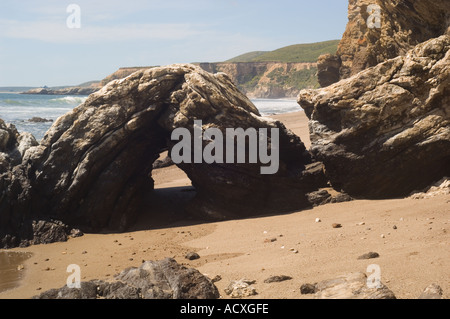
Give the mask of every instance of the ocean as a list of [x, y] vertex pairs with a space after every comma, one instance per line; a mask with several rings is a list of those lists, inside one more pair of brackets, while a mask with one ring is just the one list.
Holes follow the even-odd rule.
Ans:
[[[54, 122], [36, 123], [28, 121], [32, 118], [37, 117], [55, 121], [59, 117], [65, 114], [86, 100], [87, 96], [68, 96], [46, 95], [31, 95], [7, 93], [0, 93], [0, 118], [6, 122], [15, 125], [19, 132], [28, 132], [34, 135], [39, 142], [53, 123]], [[281, 99], [252, 99], [252, 101], [258, 109], [262, 115], [269, 115], [287, 113], [301, 111], [300, 107], [295, 100]]]

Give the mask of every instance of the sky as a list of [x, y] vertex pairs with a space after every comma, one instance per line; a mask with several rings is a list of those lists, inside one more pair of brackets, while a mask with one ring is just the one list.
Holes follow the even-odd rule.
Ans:
[[250, 51], [268, 51], [294, 44], [340, 39], [346, 27], [348, 0], [136, 0], [2, 0], [0, 4], [0, 86], [53, 86], [74, 85], [93, 80], [101, 80], [121, 67], [130, 66], [150, 66], [197, 62], [220, 62]]

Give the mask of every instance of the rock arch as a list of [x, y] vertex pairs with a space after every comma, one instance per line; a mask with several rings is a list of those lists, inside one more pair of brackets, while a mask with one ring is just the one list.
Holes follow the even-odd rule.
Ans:
[[[270, 212], [276, 213], [310, 206], [306, 194], [326, 184], [320, 164], [314, 164], [309, 153], [299, 138], [285, 128], [282, 123], [261, 117], [254, 105], [233, 84], [225, 73], [210, 74], [193, 65], [173, 65], [139, 71], [122, 80], [114, 80], [97, 92], [93, 94], [81, 105], [57, 120], [49, 130], [40, 144], [27, 150], [15, 174], [2, 177], [18, 181], [20, 188], [8, 188], [9, 199], [3, 199], [0, 203], [2, 217], [11, 227], [15, 227], [27, 220], [39, 218], [50, 218], [94, 231], [106, 228], [118, 230], [123, 230], [132, 223], [142, 209], [142, 201], [154, 187], [151, 177], [152, 166], [162, 149], [174, 147], [169, 135], [176, 128], [184, 127], [192, 130], [194, 120], [203, 120], [203, 127], [228, 128], [278, 128], [280, 133], [280, 167], [278, 173], [273, 175], [261, 175], [259, 164], [179, 164], [180, 168], [188, 175], [197, 191], [197, 195], [187, 208], [190, 212], [207, 217], [218, 218], [249, 216]], [[24, 199], [19, 208], [15, 200], [18, 196]]]

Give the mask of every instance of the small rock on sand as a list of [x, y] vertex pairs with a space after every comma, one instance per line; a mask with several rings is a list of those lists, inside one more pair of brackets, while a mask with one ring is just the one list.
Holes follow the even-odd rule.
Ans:
[[189, 260], [195, 260], [200, 258], [200, 257], [197, 253], [193, 252], [190, 252], [186, 254], [185, 258]]
[[358, 260], [368, 259], [372, 259], [380, 257], [379, 256], [379, 254], [375, 252], [371, 252], [364, 254], [358, 257]]
[[303, 284], [300, 288], [301, 295], [302, 294], [315, 294], [316, 292], [316, 285], [310, 284]]
[[280, 275], [282, 276], [273, 276], [268, 278], [264, 280], [264, 283], [268, 283], [279, 282], [290, 280], [292, 279], [292, 277], [284, 275]]

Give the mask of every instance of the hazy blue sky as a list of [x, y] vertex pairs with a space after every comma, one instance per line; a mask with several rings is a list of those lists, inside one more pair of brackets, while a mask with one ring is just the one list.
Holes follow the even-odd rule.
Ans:
[[[147, 66], [177, 63], [222, 61], [249, 51], [272, 50], [291, 44], [315, 42], [341, 38], [347, 22], [347, 0], [199, 0], [110, 0], [106, 1], [84, 0], [2, 0], [0, 6], [0, 86], [42, 86], [73, 85], [92, 80], [100, 80], [122, 66]], [[81, 10], [81, 28], [68, 28], [67, 21], [72, 12], [66, 12], [69, 4], [77, 4]]]

